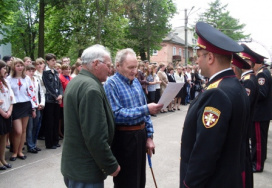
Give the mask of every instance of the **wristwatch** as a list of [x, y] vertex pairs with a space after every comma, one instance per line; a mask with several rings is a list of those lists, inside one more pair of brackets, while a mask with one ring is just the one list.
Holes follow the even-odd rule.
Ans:
[[31, 110], [36, 112], [36, 109], [35, 108]]

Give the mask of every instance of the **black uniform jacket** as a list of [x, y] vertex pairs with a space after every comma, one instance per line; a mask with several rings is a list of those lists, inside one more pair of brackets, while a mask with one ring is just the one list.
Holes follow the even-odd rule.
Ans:
[[[254, 74], [253, 70], [249, 72], [248, 72], [242, 76], [241, 81], [244, 87], [245, 88], [250, 101], [250, 122], [254, 121], [253, 120], [254, 115], [256, 110], [256, 105], [258, 100], [259, 92], [259, 86], [256, 75]], [[250, 127], [249, 130], [251, 130]], [[250, 135], [251, 137], [251, 134]]]
[[216, 76], [209, 82], [204, 90], [191, 104], [188, 110], [184, 125], [182, 136], [181, 151], [180, 180], [180, 187], [199, 188], [241, 188], [242, 184], [241, 169], [242, 169], [241, 160], [241, 155], [242, 139], [245, 138], [245, 131], [246, 121], [249, 115], [249, 100], [244, 88], [236, 77], [231, 69], [227, 69]]
[[252, 131], [254, 128], [253, 119], [256, 108], [256, 104], [258, 99], [259, 89], [257, 78], [253, 71], [254, 70], [251, 70], [242, 75], [241, 81], [246, 91], [249, 98], [250, 104], [250, 117], [247, 124], [246, 131], [246, 135], [243, 147], [244, 147], [241, 151], [242, 158], [241, 159], [241, 163], [245, 165], [243, 167], [243, 171], [245, 174], [245, 186], [246, 188], [250, 188], [254, 187], [253, 178], [252, 165], [250, 149], [249, 140], [252, 136]]
[[242, 76], [241, 81], [242, 79], [242, 84], [244, 85], [244, 89], [245, 88], [250, 101], [250, 107], [252, 111], [253, 109], [252, 115], [254, 114], [256, 102], [257, 102], [259, 91], [258, 93], [259, 89], [257, 78], [252, 69], [251, 71]]
[[45, 96], [46, 102], [47, 103], [57, 103], [59, 102], [55, 99], [60, 95], [63, 95], [63, 90], [62, 85], [59, 78], [58, 73], [54, 68], [54, 72], [53, 74], [49, 68], [45, 68], [47, 69], [43, 71], [42, 81], [43, 80], [46, 90]]
[[263, 67], [257, 72], [257, 77], [259, 88], [259, 95], [256, 107], [256, 109], [254, 117], [254, 121], [267, 121], [272, 120], [272, 84], [272, 80], [270, 71], [267, 68]]

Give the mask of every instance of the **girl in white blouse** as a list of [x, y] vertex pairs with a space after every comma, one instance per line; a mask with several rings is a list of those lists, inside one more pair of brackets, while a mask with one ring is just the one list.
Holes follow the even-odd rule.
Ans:
[[33, 86], [30, 78], [25, 75], [25, 66], [22, 60], [16, 57], [11, 64], [11, 75], [7, 78], [12, 89], [15, 97], [16, 103], [13, 105], [12, 120], [13, 125], [11, 145], [13, 152], [12, 156], [10, 157], [10, 161], [14, 161], [19, 158], [23, 160], [27, 157], [23, 154], [22, 149], [25, 141], [26, 135], [26, 129], [29, 118], [29, 116], [36, 117], [36, 108], [38, 107], [37, 100], [33, 91]]
[[11, 115], [13, 107], [13, 103], [15, 103], [12, 90], [9, 84], [4, 78], [6, 74], [7, 70], [6, 67], [6, 63], [1, 60], [0, 61], [0, 111], [0, 170], [6, 170], [6, 168], [11, 168], [12, 166], [6, 162], [5, 157], [5, 149], [7, 134], [10, 132], [11, 128]]

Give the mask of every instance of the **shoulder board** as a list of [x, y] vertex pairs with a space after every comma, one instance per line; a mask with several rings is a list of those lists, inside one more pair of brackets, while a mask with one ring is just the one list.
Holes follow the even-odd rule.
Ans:
[[263, 69], [262, 69], [257, 72], [259, 73], [263, 72]]
[[250, 74], [249, 74], [245, 76], [244, 79], [245, 80], [251, 79], [250, 78]]
[[207, 87], [207, 91], [209, 89], [217, 88], [219, 84], [222, 80], [222, 77], [221, 79], [211, 84]]

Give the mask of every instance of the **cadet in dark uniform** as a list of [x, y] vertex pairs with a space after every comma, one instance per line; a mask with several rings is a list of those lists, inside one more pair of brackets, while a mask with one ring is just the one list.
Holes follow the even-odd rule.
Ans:
[[249, 100], [245, 90], [230, 67], [233, 52], [239, 52], [244, 49], [234, 41], [216, 29], [207, 24], [199, 21], [196, 25], [196, 32], [198, 35], [197, 65], [198, 63], [202, 75], [209, 78], [209, 82], [204, 90], [191, 104], [188, 110], [184, 125], [182, 136], [181, 151], [180, 178], [180, 187], [185, 188], [219, 188], [242, 188], [242, 179], [241, 172], [242, 168], [241, 161], [241, 153], [243, 138], [245, 138], [245, 130], [246, 122], [249, 117]]
[[268, 132], [270, 120], [272, 119], [272, 89], [271, 85], [272, 83], [271, 74], [269, 70], [265, 67], [264, 62], [264, 56], [258, 54], [249, 48], [246, 44], [241, 44], [244, 48], [244, 52], [242, 52], [243, 56], [249, 57], [251, 61], [256, 64], [253, 68], [257, 78], [259, 89], [259, 96], [257, 102], [254, 116], [253, 121], [254, 119], [254, 126], [252, 132], [253, 132], [251, 141], [252, 149], [252, 156], [253, 172], [262, 172], [264, 167], [264, 162], [266, 158]]
[[242, 168], [243, 188], [254, 188], [253, 177], [252, 164], [250, 150], [249, 141], [251, 137], [251, 133], [253, 125], [253, 117], [256, 103], [258, 94], [258, 86], [257, 79], [252, 69], [251, 68], [252, 63], [248, 62], [247, 57], [241, 56], [241, 57], [238, 55], [234, 53], [233, 56], [232, 67], [234, 72], [244, 87], [246, 91], [250, 101], [250, 119], [248, 119], [246, 130], [246, 136], [243, 142], [243, 149], [241, 150], [242, 154], [241, 162], [243, 166]]

